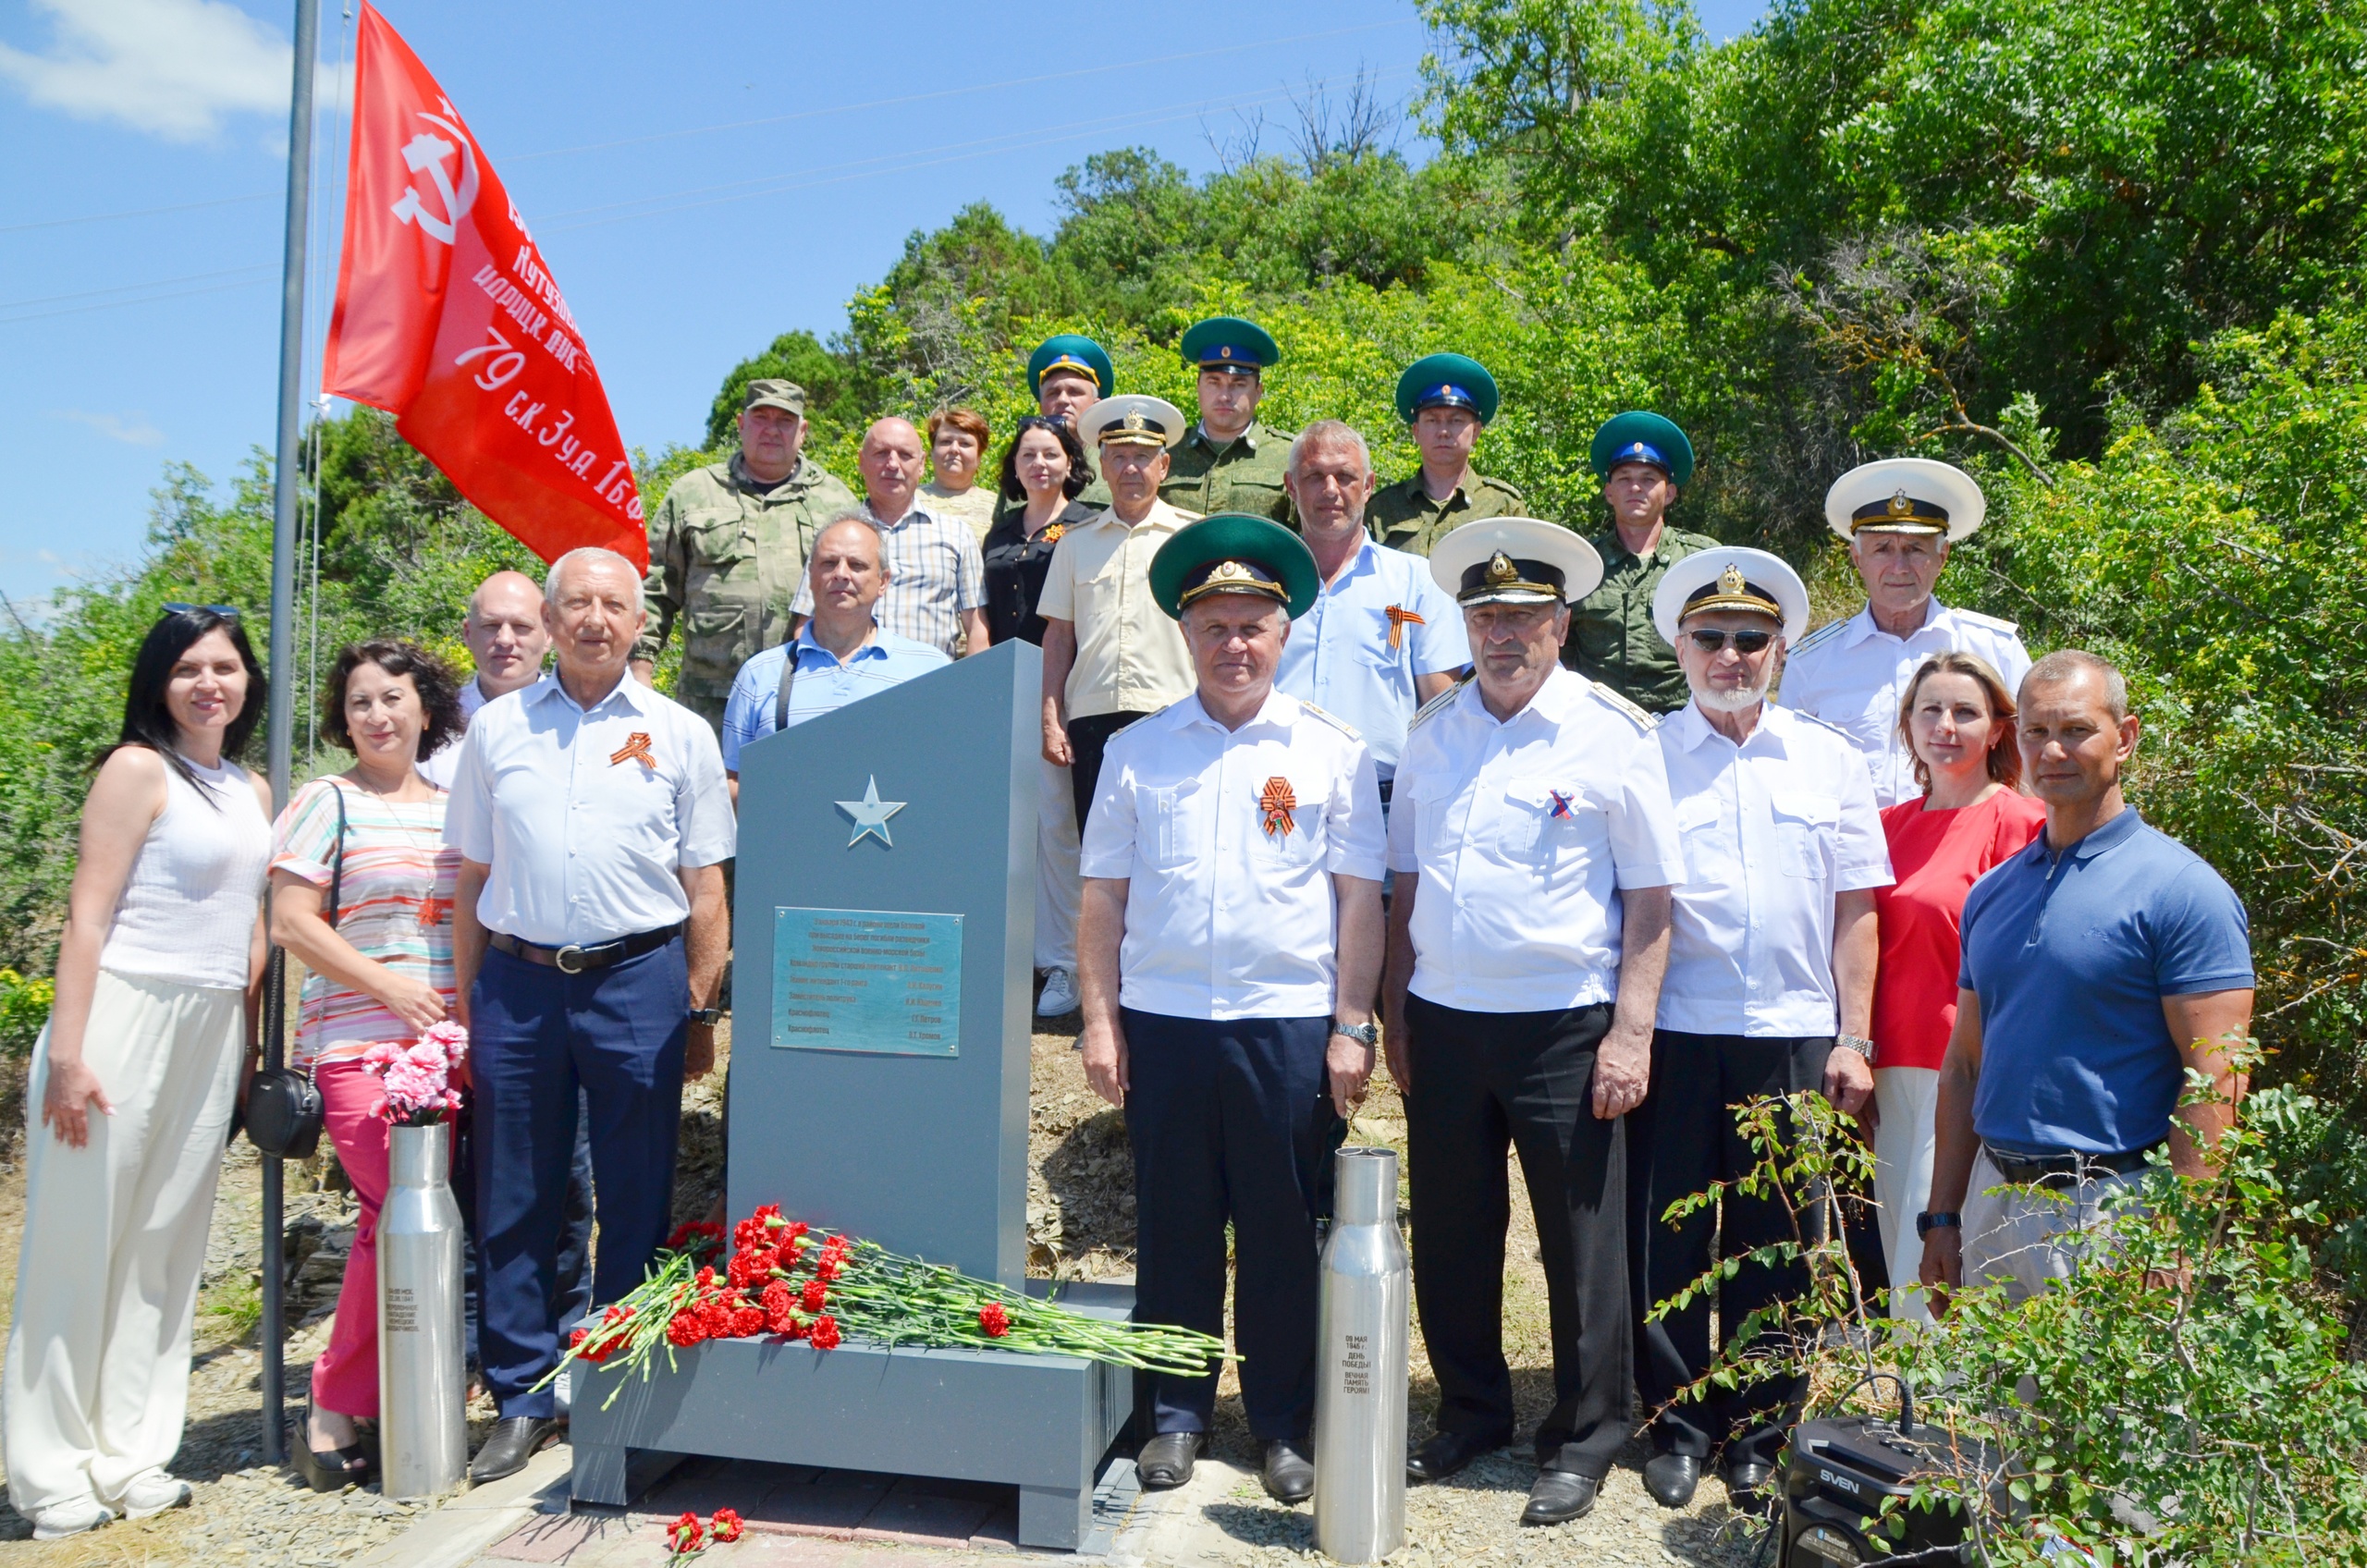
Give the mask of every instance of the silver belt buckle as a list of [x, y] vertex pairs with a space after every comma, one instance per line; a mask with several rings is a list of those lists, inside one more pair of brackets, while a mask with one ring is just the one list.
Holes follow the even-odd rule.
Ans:
[[583, 961], [583, 949], [580, 945], [569, 944], [558, 948], [554, 956], [555, 965], [560, 972], [574, 974], [585, 972]]

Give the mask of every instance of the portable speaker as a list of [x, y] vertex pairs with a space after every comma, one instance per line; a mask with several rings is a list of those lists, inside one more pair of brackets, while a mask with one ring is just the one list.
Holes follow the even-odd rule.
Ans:
[[[1802, 1422], [1792, 1432], [1784, 1486], [1779, 1568], [1852, 1568], [1879, 1562], [1897, 1568], [1928, 1568], [1971, 1562], [1966, 1516], [1944, 1501], [1928, 1507], [1907, 1503], [1918, 1482], [1956, 1475], [1972, 1480], [1999, 1469], [1993, 1448], [1915, 1421], [1911, 1393], [1902, 1379], [1881, 1376], [1900, 1385], [1899, 1417], [1849, 1416]], [[1904, 1538], [1894, 1537], [1876, 1520], [1890, 1498], [1903, 1500], [1896, 1515], [1907, 1523]], [[2000, 1483], [1996, 1501], [2005, 1501]]]

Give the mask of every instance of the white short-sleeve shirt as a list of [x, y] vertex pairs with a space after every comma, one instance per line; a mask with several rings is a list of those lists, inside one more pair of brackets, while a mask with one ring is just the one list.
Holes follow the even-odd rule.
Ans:
[[1844, 731], [1864, 757], [1879, 807], [1885, 807], [1924, 793], [1913, 779], [1913, 757], [1897, 738], [1898, 709], [1912, 674], [1930, 655], [1952, 650], [1975, 654], [1997, 669], [2009, 692], [2016, 691], [2032, 663], [2014, 623], [1979, 613], [1945, 606], [1934, 598], [1929, 602], [1924, 624], [1903, 639], [1879, 629], [1870, 608], [1813, 632], [1788, 652], [1777, 699], [1784, 705], [1821, 719]]
[[1686, 876], [1674, 892], [1671, 952], [1658, 1006], [1658, 1026], [1686, 1033], [1776, 1037], [1829, 1035], [1838, 1028], [1837, 994], [1832, 964], [1835, 894], [1888, 886], [1893, 880], [1883, 826], [1861, 755], [1837, 728], [1771, 704], [1762, 706], [1757, 725], [1740, 747], [1712, 728], [1696, 704], [1663, 719], [1657, 732], [1683, 846]]
[[1337, 932], [1333, 874], [1380, 880], [1385, 841], [1370, 752], [1350, 729], [1275, 691], [1254, 718], [1229, 731], [1208, 716], [1196, 693], [1126, 728], [1110, 740], [1082, 842], [1081, 872], [1087, 877], [1129, 882], [1121, 958], [1121, 1005], [1137, 1011], [1200, 1020], [1329, 1017], [1335, 1009]]
[[1349, 722], [1373, 750], [1379, 777], [1387, 781], [1393, 776], [1407, 726], [1420, 706], [1417, 677], [1453, 672], [1472, 663], [1462, 613], [1454, 601], [1432, 580], [1427, 559], [1374, 544], [1367, 538], [1342, 575], [1326, 584], [1308, 611], [1294, 622], [1277, 670], [1276, 686]]
[[1558, 667], [1525, 708], [1501, 723], [1486, 710], [1476, 680], [1441, 698], [1411, 730], [1395, 777], [1389, 861], [1397, 874], [1419, 873], [1410, 926], [1416, 956], [1411, 992], [1438, 1005], [1481, 1012], [1558, 1011], [1613, 1000], [1621, 959], [1622, 888], [1668, 887], [1682, 880], [1685, 866], [1650, 717], [1583, 677]]
[[[465, 735], [465, 729], [461, 735], [450, 738], [431, 756], [415, 764], [417, 770], [429, 783], [448, 790], [452, 788]], [[487, 701], [477, 678], [472, 677], [459, 690], [458, 700], [463, 721], [471, 721]]]
[[717, 738], [702, 718], [626, 675], [609, 694], [586, 711], [569, 695], [555, 674], [484, 705], [466, 732], [445, 818], [445, 841], [490, 869], [478, 905], [478, 918], [489, 929], [541, 945], [591, 945], [681, 923], [691, 912], [678, 872], [721, 863], [736, 852], [736, 826]]

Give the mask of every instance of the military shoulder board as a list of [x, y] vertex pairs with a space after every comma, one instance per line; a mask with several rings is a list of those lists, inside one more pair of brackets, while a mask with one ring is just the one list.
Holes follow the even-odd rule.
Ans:
[[2018, 635], [2018, 623], [1991, 615], [1962, 608], [1953, 608], [1951, 613], [1968, 623], [2009, 636]]
[[1328, 723], [1353, 740], [1362, 741], [1361, 733], [1357, 729], [1345, 720], [1304, 699], [1300, 699], [1300, 705], [1306, 712]]
[[1796, 655], [1814, 648], [1836, 635], [1849, 622], [1850, 617], [1844, 617], [1810, 632], [1789, 649], [1790, 655]]
[[1606, 703], [1634, 719], [1642, 729], [1649, 731], [1656, 729], [1659, 719], [1604, 683], [1591, 682], [1595, 693]]
[[1453, 703], [1463, 688], [1476, 679], [1476, 674], [1466, 674], [1435, 697], [1421, 705], [1408, 725], [1408, 734], [1436, 714]]

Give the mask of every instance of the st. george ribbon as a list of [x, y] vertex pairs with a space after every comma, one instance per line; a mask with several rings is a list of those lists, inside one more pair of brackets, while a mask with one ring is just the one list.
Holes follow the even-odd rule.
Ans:
[[395, 413], [399, 433], [448, 476], [465, 497], [547, 561], [579, 545], [607, 546], [646, 568], [643, 508], [628, 455], [583, 337], [526, 227], [460, 112], [386, 20], [365, 3], [359, 15], [352, 145], [338, 288], [325, 357], [324, 391]]

